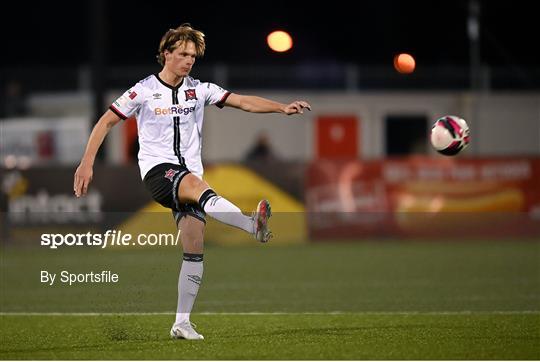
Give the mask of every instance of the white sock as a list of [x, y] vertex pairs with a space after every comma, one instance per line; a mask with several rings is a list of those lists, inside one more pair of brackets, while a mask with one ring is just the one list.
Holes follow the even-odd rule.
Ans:
[[192, 254], [184, 253], [183, 260], [179, 276], [178, 285], [178, 299], [176, 315], [175, 325], [185, 322], [189, 322], [190, 314], [192, 309], [202, 280], [203, 270], [203, 254]]
[[206, 189], [199, 199], [199, 203], [205, 212], [213, 218], [223, 223], [242, 229], [251, 234], [255, 234], [255, 224], [252, 218], [243, 214], [239, 208], [226, 199], [217, 195], [212, 189]]

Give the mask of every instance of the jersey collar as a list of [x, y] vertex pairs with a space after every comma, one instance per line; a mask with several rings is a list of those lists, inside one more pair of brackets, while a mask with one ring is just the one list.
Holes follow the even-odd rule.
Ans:
[[177, 90], [183, 85], [185, 77], [181, 79], [183, 80], [175, 87], [170, 85], [160, 78], [158, 73], [154, 74], [154, 75], [160, 83], [166, 87], [171, 89], [172, 90]]

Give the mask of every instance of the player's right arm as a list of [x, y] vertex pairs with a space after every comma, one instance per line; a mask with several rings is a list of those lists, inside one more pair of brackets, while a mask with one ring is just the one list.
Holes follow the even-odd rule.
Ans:
[[89, 139], [83, 156], [74, 176], [74, 190], [76, 197], [84, 196], [87, 192], [89, 183], [92, 181], [93, 171], [93, 165], [98, 151], [106, 136], [112, 127], [122, 120], [119, 116], [110, 110], [107, 110], [95, 125]]
[[93, 165], [98, 151], [104, 139], [111, 128], [122, 120], [126, 119], [137, 111], [141, 105], [144, 99], [144, 89], [141, 83], [139, 82], [117, 99], [102, 116], [96, 124], [89, 138], [86, 149], [80, 164], [75, 173], [74, 180], [74, 192], [77, 197], [84, 196], [87, 192], [89, 183], [92, 181], [93, 169]]

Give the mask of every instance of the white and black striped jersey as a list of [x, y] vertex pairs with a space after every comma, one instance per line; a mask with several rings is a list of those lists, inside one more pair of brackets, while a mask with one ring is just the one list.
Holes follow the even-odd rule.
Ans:
[[221, 108], [230, 93], [213, 83], [201, 82], [188, 76], [183, 79], [182, 83], [175, 87], [167, 84], [156, 73], [140, 81], [127, 91], [110, 106], [110, 110], [123, 119], [135, 115], [137, 122], [140, 149], [138, 155], [138, 159], [141, 175], [143, 179], [147, 172], [156, 165], [163, 163], [171, 163], [184, 165], [197, 176], [202, 177], [203, 169], [201, 157], [202, 135], [202, 130], [205, 106], [215, 104]]

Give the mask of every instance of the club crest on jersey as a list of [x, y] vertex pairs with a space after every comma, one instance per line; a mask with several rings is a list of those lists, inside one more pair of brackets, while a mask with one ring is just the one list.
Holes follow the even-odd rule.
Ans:
[[178, 170], [170, 169], [166, 171], [164, 177], [168, 179], [172, 182], [175, 175], [179, 172]]
[[189, 89], [185, 90], [185, 99], [186, 101], [191, 100], [197, 100], [196, 92], [195, 89]]

